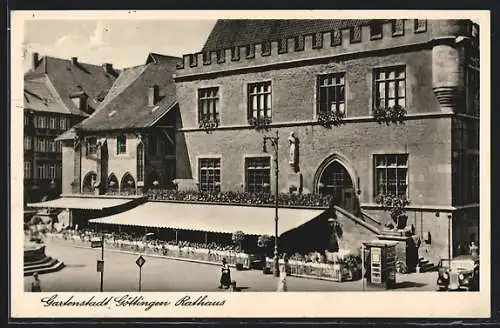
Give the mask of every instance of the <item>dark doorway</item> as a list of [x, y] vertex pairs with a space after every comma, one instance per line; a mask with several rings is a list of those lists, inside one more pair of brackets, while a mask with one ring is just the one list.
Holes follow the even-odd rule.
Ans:
[[350, 212], [355, 212], [355, 194], [351, 176], [342, 164], [337, 161], [333, 161], [323, 171], [319, 181], [319, 193], [326, 195], [332, 195], [334, 204], [343, 208]]

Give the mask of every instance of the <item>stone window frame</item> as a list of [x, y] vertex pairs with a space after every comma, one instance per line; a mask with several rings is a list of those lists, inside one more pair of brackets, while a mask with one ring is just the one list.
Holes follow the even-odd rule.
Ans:
[[[252, 82], [247, 84], [247, 119], [249, 120], [252, 118], [262, 117], [266, 117], [272, 120], [272, 109], [273, 105], [272, 88], [272, 80], [264, 80], [266, 81]], [[266, 108], [259, 107], [260, 101], [257, 102], [257, 107], [259, 108], [253, 109], [253, 104], [252, 99], [259, 99], [260, 96], [264, 95], [264, 103], [270, 105]], [[250, 92], [255, 87], [259, 88], [264, 86], [264, 91]], [[269, 91], [265, 90], [267, 85], [269, 87]], [[257, 116], [254, 116], [254, 113], [257, 113]], [[261, 115], [262, 112], [265, 115]]]
[[[245, 192], [254, 193], [271, 193], [271, 156], [245, 156], [244, 161], [244, 170], [245, 182], [244, 184]], [[255, 183], [251, 185], [249, 184], [250, 170], [255, 171], [252, 173], [254, 181], [257, 176], [257, 170], [261, 170], [262, 181], [262, 185]], [[258, 161], [262, 161], [265, 165], [260, 166]], [[267, 184], [267, 186], [264, 185]]]
[[[379, 85], [384, 82], [384, 106], [380, 108], [389, 108], [389, 100], [394, 99], [394, 105], [399, 105], [404, 108], [408, 107], [407, 77], [407, 72], [406, 65], [392, 65], [394, 66], [377, 67], [373, 69], [373, 105], [373, 109], [377, 108], [379, 101]], [[399, 96], [399, 90], [398, 86], [400, 81], [404, 81], [404, 96], [402, 97]], [[389, 86], [392, 81], [396, 82], [394, 88], [395, 92], [394, 97], [389, 96], [390, 90]], [[390, 75], [393, 71], [395, 76], [396, 77], [392, 78], [385, 77], [382, 79], [378, 78], [378, 73], [385, 73], [385, 75]], [[404, 77], [398, 77], [398, 72], [402, 72], [404, 73]], [[401, 105], [399, 99], [404, 99], [404, 105]]]
[[[204, 120], [209, 120], [214, 122], [218, 122], [220, 118], [219, 105], [220, 101], [219, 90], [220, 90], [219, 86], [213, 86], [209, 87], [198, 88], [197, 93], [197, 101], [198, 105], [197, 107], [198, 123], [200, 123]], [[207, 106], [207, 112], [205, 115], [203, 112], [203, 106], [206, 102]], [[212, 111], [210, 111], [210, 104], [212, 104]], [[206, 92], [208, 94], [202, 94]]]
[[[409, 169], [410, 153], [378, 153], [373, 155], [373, 183], [374, 199], [380, 194], [398, 196], [402, 196], [409, 197]], [[388, 175], [389, 170], [394, 171], [395, 183], [395, 194], [389, 191], [389, 187], [390, 185]], [[397, 172], [405, 171], [404, 178], [404, 191], [398, 190], [399, 186], [399, 182], [398, 178], [401, 177]], [[378, 172], [385, 172], [385, 178], [382, 183], [379, 180], [379, 176]], [[394, 162], [389, 163], [390, 156], [395, 158], [395, 165], [393, 165]], [[379, 160], [383, 158], [385, 159], [384, 163]], [[383, 185], [382, 192], [380, 186]]]
[[118, 156], [122, 156], [127, 155], [127, 138], [125, 134], [121, 134], [116, 137], [116, 155]]
[[[346, 116], [347, 114], [346, 88], [347, 83], [346, 82], [346, 77], [345, 70], [341, 72], [325, 73], [317, 75], [317, 82], [316, 99], [317, 97], [316, 106], [316, 115], [317, 115], [323, 112], [327, 112], [327, 110], [322, 110], [321, 105], [321, 88], [335, 88], [335, 89], [343, 87], [343, 101], [336, 101], [335, 108], [335, 112], [339, 113], [343, 111], [343, 115]], [[322, 85], [321, 80], [325, 78], [331, 78], [335, 79], [335, 83], [326, 85]], [[338, 78], [342, 79], [342, 83], [337, 83]], [[343, 109], [340, 107], [343, 103]]]
[[[214, 192], [216, 193], [221, 191], [221, 168], [222, 164], [221, 157], [220, 156], [216, 157], [197, 157], [198, 173], [198, 188], [200, 192]], [[205, 175], [207, 176], [206, 182], [203, 182]]]

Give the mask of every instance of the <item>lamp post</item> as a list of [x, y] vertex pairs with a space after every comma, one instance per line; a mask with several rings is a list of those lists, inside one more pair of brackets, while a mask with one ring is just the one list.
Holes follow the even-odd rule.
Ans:
[[275, 166], [275, 235], [274, 256], [274, 276], [278, 277], [280, 273], [279, 267], [278, 250], [278, 190], [278, 175], [279, 171], [278, 164], [278, 150], [279, 150], [278, 146], [279, 138], [278, 131], [276, 131], [276, 135], [274, 137], [270, 136], [263, 136], [263, 152], [267, 153], [266, 145], [267, 141], [269, 141], [274, 150], [275, 154], [274, 158]]
[[452, 216], [451, 214], [448, 214], [448, 250], [448, 258], [451, 264], [452, 255], [451, 234]]

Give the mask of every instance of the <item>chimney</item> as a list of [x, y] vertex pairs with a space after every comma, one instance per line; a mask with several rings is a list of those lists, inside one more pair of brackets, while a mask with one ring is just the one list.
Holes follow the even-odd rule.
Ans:
[[34, 52], [32, 55], [32, 70], [35, 70], [37, 68], [39, 61], [39, 54], [38, 52]]
[[105, 73], [112, 74], [114, 73], [113, 66], [111, 63], [106, 63], [102, 64], [102, 67]]
[[78, 58], [76, 57], [71, 57], [71, 60], [73, 65], [77, 65], [78, 61]]
[[158, 100], [159, 96], [159, 89], [158, 85], [154, 85], [154, 86], [149, 87], [148, 102], [148, 106], [154, 106]]

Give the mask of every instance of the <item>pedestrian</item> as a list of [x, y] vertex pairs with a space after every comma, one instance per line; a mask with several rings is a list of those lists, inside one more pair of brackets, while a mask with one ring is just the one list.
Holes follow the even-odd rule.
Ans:
[[230, 269], [225, 258], [222, 259], [221, 273], [220, 284], [219, 288], [225, 288], [225, 289], [229, 288], [231, 281]]
[[287, 292], [287, 281], [286, 277], [287, 275], [286, 270], [284, 265], [283, 264], [280, 268], [280, 274], [279, 278], [277, 291], [280, 292]]
[[33, 279], [34, 278], [31, 284], [31, 292], [41, 292], [41, 286], [40, 281], [38, 277], [38, 273], [36, 271], [33, 275]]
[[470, 249], [470, 255], [474, 256], [478, 256], [478, 248], [475, 244], [475, 242], [471, 242]]

